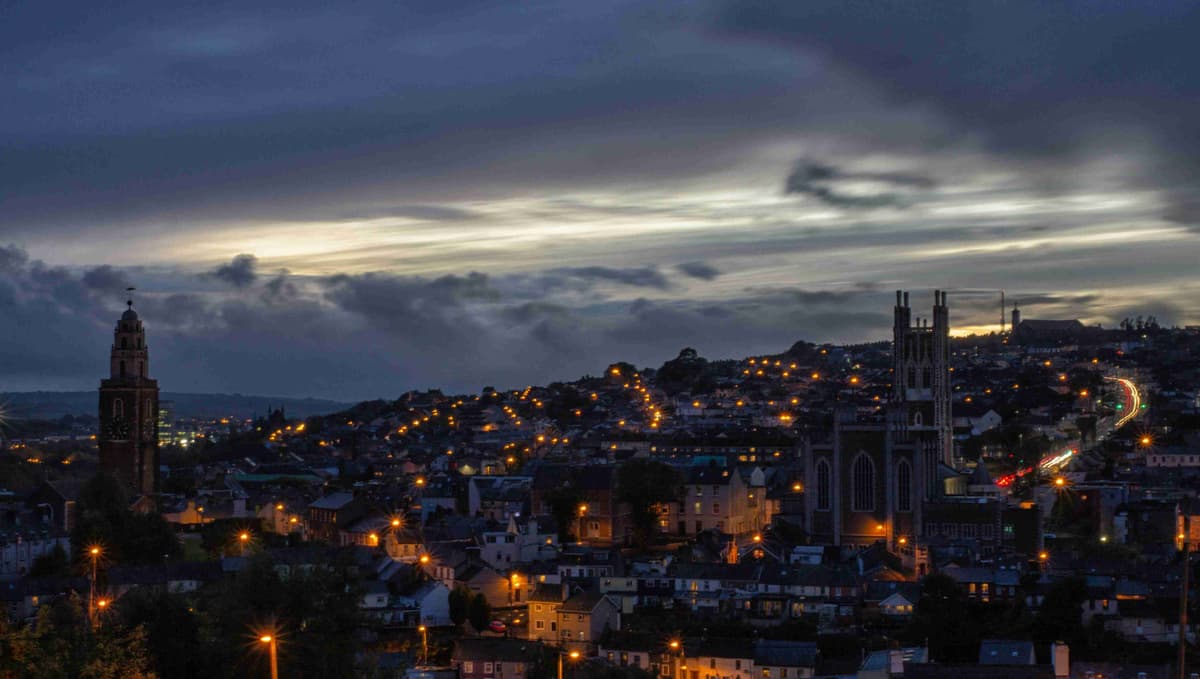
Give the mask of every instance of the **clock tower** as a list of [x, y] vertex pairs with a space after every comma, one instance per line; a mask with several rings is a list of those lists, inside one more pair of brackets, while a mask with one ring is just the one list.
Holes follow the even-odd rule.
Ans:
[[99, 391], [99, 414], [100, 430], [98, 434], [100, 465], [102, 470], [114, 476], [136, 495], [155, 493], [157, 487], [158, 467], [158, 449], [157, 430], [159, 393], [157, 381], [148, 377], [148, 353], [143, 326], [130, 300], [115, 329], [110, 361], [110, 377], [102, 380]]

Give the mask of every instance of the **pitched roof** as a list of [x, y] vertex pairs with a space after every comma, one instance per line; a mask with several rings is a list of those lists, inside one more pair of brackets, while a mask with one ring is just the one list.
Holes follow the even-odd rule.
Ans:
[[532, 660], [540, 645], [524, 640], [505, 638], [483, 638], [461, 638], [456, 641], [452, 656], [456, 660], [460, 661], [509, 662], [524, 662]]
[[1034, 645], [1032, 641], [994, 640], [985, 640], [981, 642], [979, 656], [979, 665], [1031, 665], [1035, 663]]

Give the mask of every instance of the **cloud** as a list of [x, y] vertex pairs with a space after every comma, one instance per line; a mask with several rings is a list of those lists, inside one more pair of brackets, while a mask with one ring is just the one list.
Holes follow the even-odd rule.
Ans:
[[257, 257], [252, 254], [238, 254], [229, 263], [216, 267], [209, 275], [236, 288], [244, 288], [254, 283], [257, 279]]
[[82, 277], [83, 284], [89, 288], [109, 293], [117, 293], [124, 292], [133, 285], [125, 273], [109, 265], [104, 265], [87, 270]]
[[582, 267], [553, 269], [548, 273], [552, 276], [558, 276], [584, 282], [588, 284], [599, 282], [613, 283], [626, 286], [665, 289], [669, 287], [670, 283], [663, 274], [656, 269], [651, 267], [633, 268], [618, 268], [603, 266], [588, 266]]
[[716, 267], [706, 262], [700, 261], [680, 263], [676, 268], [688, 277], [709, 281], [716, 279], [721, 273]]
[[[826, 163], [805, 160], [798, 162], [785, 181], [785, 193], [809, 195], [831, 206], [853, 208], [871, 208], [903, 205], [911, 202], [912, 196], [893, 189], [929, 189], [936, 186], [932, 179], [920, 175], [893, 172], [845, 171]], [[858, 184], [858, 191], [853, 187]]]

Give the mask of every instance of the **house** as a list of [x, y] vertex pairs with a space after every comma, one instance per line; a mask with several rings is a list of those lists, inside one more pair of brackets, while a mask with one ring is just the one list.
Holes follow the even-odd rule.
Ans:
[[82, 483], [74, 480], [62, 480], [48, 481], [42, 482], [29, 497], [27, 504], [31, 507], [36, 507], [42, 515], [42, 520], [46, 523], [54, 526], [66, 533], [70, 533], [74, 529], [76, 517], [76, 504]]
[[420, 531], [406, 528], [390, 528], [386, 533], [383, 543], [387, 554], [394, 560], [406, 563], [416, 563], [426, 551]]
[[758, 639], [754, 646], [754, 667], [752, 676], [764, 679], [809, 679], [815, 674], [819, 653], [816, 642]]
[[979, 654], [979, 665], [1032, 665], [1036, 663], [1036, 655], [1032, 641], [985, 640], [981, 644]]
[[532, 663], [536, 657], [538, 645], [525, 640], [502, 638], [460, 638], [455, 643], [451, 658], [451, 665], [457, 669], [459, 679], [525, 679]]
[[51, 555], [58, 547], [70, 559], [71, 548], [69, 535], [56, 527], [50, 528], [36, 527], [31, 529], [13, 528], [0, 531], [0, 579], [9, 579], [21, 577], [28, 573], [39, 557]]
[[468, 561], [463, 563], [455, 569], [454, 580], [454, 587], [464, 587], [477, 594], [482, 594], [492, 608], [508, 607], [511, 603], [510, 596], [510, 579], [484, 564]]
[[560, 488], [573, 487], [581, 499], [568, 531], [589, 544], [606, 545], [628, 542], [632, 533], [630, 505], [617, 501], [616, 476], [617, 467], [610, 465], [593, 465], [583, 468], [567, 465], [541, 465], [535, 475], [531, 489], [531, 510], [536, 515], [553, 515], [550, 499]]
[[359, 608], [368, 614], [377, 616], [387, 608], [390, 600], [390, 594], [387, 583], [376, 580], [372, 580], [363, 583], [361, 599], [359, 603]]
[[471, 477], [468, 483], [468, 516], [481, 516], [490, 520], [505, 522], [520, 515], [528, 502], [533, 477], [503, 476]]
[[864, 661], [857, 672], [856, 679], [888, 679], [903, 675], [905, 663], [928, 663], [928, 649], [924, 647], [910, 647], [875, 651], [871, 652]]
[[607, 596], [616, 603], [622, 614], [632, 614], [639, 598], [639, 579], [635, 577], [601, 577], [599, 581], [599, 591]]
[[394, 599], [400, 613], [398, 622], [405, 626], [412, 627], [423, 625], [433, 627], [453, 625], [449, 615], [449, 591], [444, 584], [438, 581], [427, 581]]
[[581, 592], [570, 597], [558, 607], [557, 620], [560, 645], [572, 650], [588, 652], [607, 630], [620, 628], [620, 611], [616, 603], [603, 594], [596, 592]]
[[753, 679], [756, 653], [755, 642], [750, 639], [733, 639], [717, 638], [695, 639], [690, 638], [683, 641], [684, 655], [681, 679]]
[[331, 544], [339, 544], [341, 529], [350, 525], [366, 514], [365, 504], [351, 493], [339, 492], [321, 498], [309, 504], [306, 513], [307, 524], [310, 536], [315, 540], [322, 540]]
[[566, 587], [562, 585], [539, 585], [529, 593], [527, 606], [528, 636], [530, 640], [539, 641], [553, 641], [558, 639], [558, 611], [566, 597]]
[[864, 597], [867, 615], [874, 614], [885, 620], [896, 621], [902, 621], [911, 618], [916, 604], [920, 597], [920, 588], [919, 583], [890, 581], [878, 581], [868, 583]]
[[[679, 504], [676, 522], [679, 535], [693, 536], [706, 530], [713, 530], [737, 535], [758, 529], [761, 518], [756, 496], [752, 501], [750, 496], [754, 494], [744, 477], [734, 468], [713, 466], [690, 469], [683, 487], [684, 495]], [[764, 489], [758, 488], [757, 493], [762, 494]]]
[[654, 675], [662, 674], [668, 676], [673, 675], [675, 671], [668, 647], [658, 635], [638, 633], [613, 631], [605, 635], [598, 647], [597, 656], [615, 667], [633, 667], [648, 671]]

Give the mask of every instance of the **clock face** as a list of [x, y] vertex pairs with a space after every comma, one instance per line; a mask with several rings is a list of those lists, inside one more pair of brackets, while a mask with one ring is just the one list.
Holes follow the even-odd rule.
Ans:
[[114, 418], [109, 423], [107, 429], [108, 438], [116, 440], [123, 440], [128, 438], [129, 434], [129, 424], [122, 418]]

